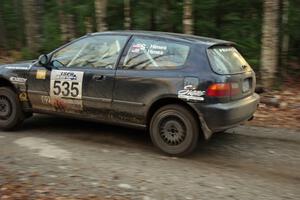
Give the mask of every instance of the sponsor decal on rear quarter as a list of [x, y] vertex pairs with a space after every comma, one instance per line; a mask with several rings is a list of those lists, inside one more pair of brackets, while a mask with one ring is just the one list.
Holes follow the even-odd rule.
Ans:
[[178, 98], [183, 99], [189, 101], [204, 101], [204, 97], [203, 96], [205, 95], [205, 91], [201, 91], [197, 90], [191, 85], [186, 85], [188, 86], [185, 86], [183, 90], [178, 91]]

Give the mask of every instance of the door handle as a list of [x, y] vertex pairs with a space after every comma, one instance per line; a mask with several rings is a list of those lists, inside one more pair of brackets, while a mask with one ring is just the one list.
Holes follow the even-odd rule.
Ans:
[[100, 81], [105, 80], [105, 76], [103, 75], [94, 75], [93, 78], [95, 81]]

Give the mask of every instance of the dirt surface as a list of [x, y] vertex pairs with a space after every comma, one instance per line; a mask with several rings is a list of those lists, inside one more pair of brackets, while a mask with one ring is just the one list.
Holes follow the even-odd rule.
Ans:
[[152, 146], [149, 136], [143, 131], [109, 126], [101, 124], [39, 115], [26, 121], [22, 129], [16, 132], [0, 132], [0, 199], [136, 199], [147, 200], [158, 199], [178, 200], [203, 199], [273, 199], [300, 199], [300, 135], [298, 131], [286, 129], [243, 126], [230, 130], [225, 134], [215, 135], [207, 144], [200, 144], [194, 155], [184, 158], [166, 157]]
[[285, 128], [296, 129], [300, 132], [300, 91], [299, 93], [300, 84], [293, 87], [284, 86], [281, 91], [273, 91], [260, 94], [261, 102], [258, 109], [254, 115], [254, 120], [247, 123], [247, 124], [252, 125], [266, 127]]

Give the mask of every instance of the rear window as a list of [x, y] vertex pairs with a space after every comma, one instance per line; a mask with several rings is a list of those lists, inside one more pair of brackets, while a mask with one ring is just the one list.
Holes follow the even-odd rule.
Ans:
[[211, 65], [214, 71], [219, 74], [231, 74], [240, 73], [250, 69], [249, 65], [239, 52], [233, 47], [214, 47], [209, 49], [208, 50], [208, 55], [210, 62]]
[[135, 38], [132, 43], [124, 60], [123, 69], [146, 70], [154, 70], [173, 69], [177, 69], [182, 67], [185, 63], [187, 59], [189, 52], [189, 46], [171, 41], [165, 40], [155, 39]]

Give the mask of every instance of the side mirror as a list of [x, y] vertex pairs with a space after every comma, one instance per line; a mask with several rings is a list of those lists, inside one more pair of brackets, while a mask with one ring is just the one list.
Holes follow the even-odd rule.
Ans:
[[45, 54], [41, 55], [40, 55], [38, 59], [38, 63], [43, 66], [46, 67], [49, 63], [49, 59], [47, 55]]

